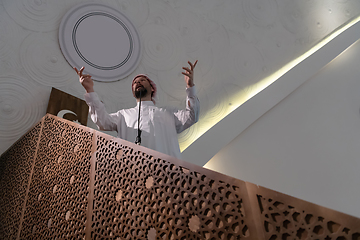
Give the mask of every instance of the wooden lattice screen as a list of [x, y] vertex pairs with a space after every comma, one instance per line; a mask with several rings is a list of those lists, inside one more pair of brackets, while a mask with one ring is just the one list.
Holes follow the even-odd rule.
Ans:
[[309, 239], [360, 240], [360, 219], [325, 208], [194, 165], [74, 123], [51, 115], [47, 115], [0, 157], [0, 239], [185, 239]]

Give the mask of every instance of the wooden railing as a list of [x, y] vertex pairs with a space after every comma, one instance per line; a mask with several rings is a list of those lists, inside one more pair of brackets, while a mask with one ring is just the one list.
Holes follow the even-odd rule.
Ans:
[[0, 157], [0, 239], [200, 239], [321, 239], [348, 240], [360, 239], [360, 219], [319, 206], [194, 165], [77, 124], [51, 115], [47, 115]]

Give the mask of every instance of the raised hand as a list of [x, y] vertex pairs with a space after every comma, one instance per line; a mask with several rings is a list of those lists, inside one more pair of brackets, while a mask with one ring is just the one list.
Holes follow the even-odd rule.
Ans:
[[85, 67], [82, 67], [79, 71], [75, 66], [74, 69], [78, 75], [79, 76], [79, 80], [82, 85], [85, 89], [87, 93], [94, 92], [93, 86], [94, 86], [93, 80], [91, 79], [91, 75], [85, 74], [83, 74], [83, 71]]
[[186, 71], [184, 72], [181, 73], [185, 76], [184, 77], [185, 81], [187, 86], [187, 88], [195, 86], [194, 85], [193, 77], [194, 75], [194, 69], [198, 61], [197, 59], [193, 65], [189, 60], [188, 63], [190, 65], [190, 69], [189, 67], [184, 67], [182, 68]]

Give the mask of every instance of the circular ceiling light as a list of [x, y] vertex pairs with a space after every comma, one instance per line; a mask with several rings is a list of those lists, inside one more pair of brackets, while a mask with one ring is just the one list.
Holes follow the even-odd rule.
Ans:
[[68, 11], [62, 19], [59, 29], [59, 42], [62, 53], [71, 66], [78, 68], [85, 67], [84, 73], [91, 75], [94, 80], [106, 82], [116, 81], [124, 78], [131, 74], [139, 64], [141, 56], [141, 47], [139, 35], [134, 26], [127, 17], [117, 10], [105, 5], [94, 3], [86, 3], [75, 6]]

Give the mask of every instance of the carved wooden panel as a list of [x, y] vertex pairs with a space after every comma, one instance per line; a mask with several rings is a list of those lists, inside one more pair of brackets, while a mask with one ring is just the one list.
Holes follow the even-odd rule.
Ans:
[[0, 157], [0, 227], [0, 239], [151, 239], [249, 239], [284, 240], [289, 239], [360, 240], [360, 219], [322, 207], [264, 188], [232, 178], [174, 158], [54, 116], [48, 115]]
[[271, 240], [280, 239], [284, 240], [291, 239], [313, 239], [336, 240], [360, 240], [360, 219], [329, 209], [268, 189], [247, 183], [248, 190], [252, 201], [255, 214], [259, 217], [257, 223], [264, 235], [264, 239]]
[[85, 235], [85, 229], [86, 213], [88, 205], [88, 194], [90, 164], [90, 157], [92, 146], [92, 134], [80, 128], [46, 116], [44, 123], [42, 134], [39, 140], [39, 145], [27, 201], [21, 234], [21, 239], [61, 238], [59, 239], [74, 238], [83, 238]]
[[27, 133], [1, 156], [0, 167], [0, 236], [1, 239], [16, 239], [18, 233], [20, 229], [21, 220], [29, 183], [30, 183], [31, 171], [33, 164], [36, 151], [36, 148], [41, 127], [41, 123], [40, 122]]
[[119, 144], [115, 141], [98, 136], [97, 141], [95, 186], [94, 193], [93, 231], [91, 237], [96, 239], [116, 237], [121, 239], [253, 239], [257, 235], [250, 214], [250, 207], [244, 182], [231, 180], [227, 182], [227, 177], [201, 168], [187, 167], [179, 161], [164, 160], [137, 150], [123, 144]]

